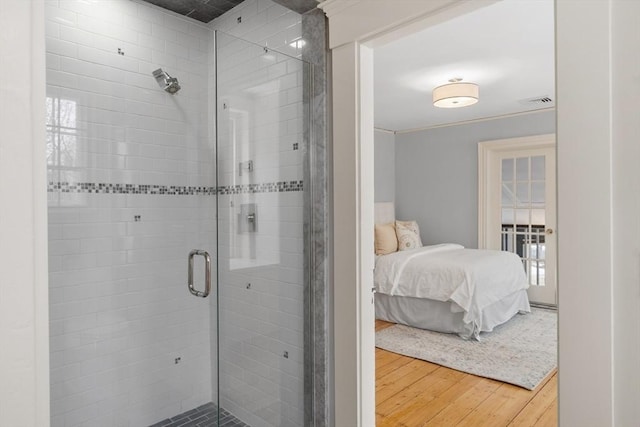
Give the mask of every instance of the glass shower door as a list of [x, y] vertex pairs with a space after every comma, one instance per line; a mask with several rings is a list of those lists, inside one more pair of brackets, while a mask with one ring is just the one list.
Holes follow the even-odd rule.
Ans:
[[217, 32], [217, 102], [219, 237], [219, 387], [220, 405], [245, 423], [258, 426], [305, 426], [305, 359], [304, 336], [307, 299], [303, 244], [305, 216], [303, 193], [303, 157], [307, 151], [309, 120], [303, 104], [310, 65], [302, 60]]

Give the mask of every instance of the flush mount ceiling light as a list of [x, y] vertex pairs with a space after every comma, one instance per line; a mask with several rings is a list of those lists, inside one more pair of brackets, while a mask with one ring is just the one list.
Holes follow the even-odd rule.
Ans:
[[479, 92], [478, 84], [467, 82], [462, 82], [460, 78], [453, 78], [449, 80], [450, 83], [434, 88], [432, 93], [434, 106], [441, 108], [455, 108], [469, 106], [478, 102]]

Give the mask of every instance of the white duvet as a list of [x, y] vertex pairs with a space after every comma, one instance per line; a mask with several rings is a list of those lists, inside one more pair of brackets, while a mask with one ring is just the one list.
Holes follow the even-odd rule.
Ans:
[[482, 312], [484, 308], [499, 300], [520, 290], [529, 288], [521, 259], [515, 254], [503, 251], [467, 249], [457, 244], [442, 244], [405, 251], [401, 251], [377, 257], [374, 275], [374, 283], [378, 292], [390, 295], [431, 299], [444, 302], [449, 301], [454, 302], [465, 312], [463, 321], [467, 323], [481, 324]]

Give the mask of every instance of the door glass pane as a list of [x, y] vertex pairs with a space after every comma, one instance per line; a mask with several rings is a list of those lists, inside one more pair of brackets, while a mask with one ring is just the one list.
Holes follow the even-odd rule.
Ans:
[[528, 156], [523, 158], [516, 158], [516, 181], [529, 181], [529, 160]]
[[518, 182], [516, 185], [516, 195], [517, 207], [527, 207], [530, 205], [529, 188], [529, 182]]
[[514, 159], [503, 159], [502, 162], [502, 180], [503, 182], [508, 181], [513, 181], [514, 179]]
[[535, 181], [543, 181], [545, 178], [545, 156], [535, 156], [531, 158], [531, 179]]
[[511, 228], [505, 227], [501, 235], [502, 249], [507, 251], [512, 252], [514, 251], [513, 246], [514, 248], [513, 239], [513, 234]]
[[534, 205], [542, 205], [540, 206], [534, 206], [537, 207], [543, 207], [545, 203], [545, 182], [531, 182], [531, 203]]
[[545, 223], [545, 210], [543, 209], [532, 209], [531, 212], [531, 222], [532, 224], [544, 227]]
[[514, 209], [508, 208], [503, 208], [501, 209], [502, 215], [502, 224], [509, 226], [509, 227], [513, 228], [515, 216], [514, 215]]
[[[501, 211], [502, 221], [501, 237], [502, 241], [502, 249], [518, 254], [522, 259], [530, 285], [544, 286], [545, 258], [545, 186], [544, 177], [545, 159], [543, 155], [534, 157], [522, 157], [514, 159], [503, 159], [502, 163], [503, 177], [515, 168], [516, 183], [502, 181], [502, 207]], [[516, 165], [511, 169], [509, 165]], [[513, 178], [513, 173], [508, 176]]]
[[218, 96], [218, 140], [220, 157], [219, 193], [219, 273], [220, 309], [219, 313], [220, 363], [220, 406], [251, 426], [305, 426], [304, 408], [305, 284], [303, 248], [304, 215], [303, 154], [307, 148], [309, 121], [302, 103], [309, 90], [304, 83], [310, 71], [308, 62], [217, 32]]
[[530, 210], [528, 209], [516, 209], [515, 212], [515, 222], [517, 225], [524, 226], [526, 227], [529, 223], [530, 214]]
[[514, 184], [509, 182], [503, 182], [502, 185], [502, 206], [507, 206], [511, 207], [513, 206], [515, 201], [514, 192]]
[[545, 282], [545, 261], [531, 261], [532, 264], [530, 272], [530, 285], [543, 286]]

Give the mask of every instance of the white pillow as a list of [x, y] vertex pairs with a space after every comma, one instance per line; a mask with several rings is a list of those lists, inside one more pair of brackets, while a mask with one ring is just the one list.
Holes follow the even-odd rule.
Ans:
[[398, 250], [409, 250], [418, 248], [423, 246], [421, 241], [419, 228], [416, 221], [395, 221], [395, 227], [398, 243]]

